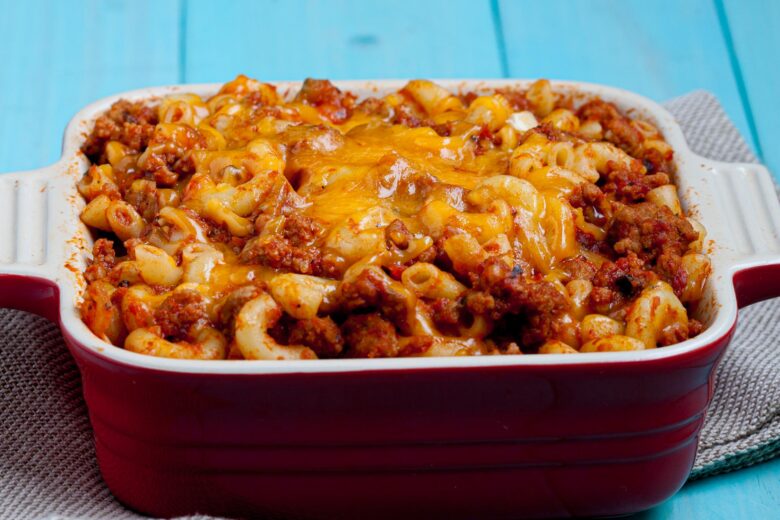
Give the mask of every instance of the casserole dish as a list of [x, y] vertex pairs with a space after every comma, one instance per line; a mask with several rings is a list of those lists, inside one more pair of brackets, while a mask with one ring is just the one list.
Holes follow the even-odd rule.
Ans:
[[[739, 306], [780, 294], [780, 210], [768, 172], [762, 166], [715, 163], [690, 153], [672, 116], [652, 102], [626, 92], [591, 84], [557, 82], [556, 89], [600, 97], [655, 123], [677, 153], [677, 183], [683, 201], [709, 231], [713, 273], [696, 317], [707, 325], [704, 333], [677, 345], [648, 351], [599, 353], [588, 356], [524, 356], [225, 362], [172, 360], [139, 355], [101, 342], [81, 322], [76, 307], [84, 283], [81, 274], [92, 239], [77, 217], [84, 204], [74, 186], [89, 164], [78, 150], [94, 118], [119, 98], [136, 100], [185, 91], [205, 95], [217, 91], [217, 85], [156, 88], [127, 93], [92, 104], [77, 115], [66, 130], [63, 158], [44, 170], [0, 176], [0, 304], [33, 311], [60, 322], [66, 340], [82, 372], [84, 391], [95, 433], [98, 460], [106, 482], [120, 500], [145, 513], [168, 516], [199, 512], [231, 516], [338, 517], [508, 517], [624, 514], [648, 508], [671, 496], [684, 482], [693, 463], [698, 435], [712, 390], [714, 369], [732, 334]], [[404, 82], [340, 82], [337, 86], [361, 94], [400, 88]], [[440, 81], [445, 88], [478, 90], [525, 83], [520, 81]], [[298, 86], [284, 82], [281, 92]]]

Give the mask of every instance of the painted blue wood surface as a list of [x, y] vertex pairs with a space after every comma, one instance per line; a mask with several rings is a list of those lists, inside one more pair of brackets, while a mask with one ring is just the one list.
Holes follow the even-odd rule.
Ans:
[[[143, 86], [181, 82], [226, 81], [240, 71], [263, 79], [294, 79], [309, 75], [338, 78], [439, 77], [554, 77], [610, 83], [662, 100], [699, 88], [714, 91], [742, 132], [776, 172], [780, 174], [780, 122], [774, 97], [780, 88], [780, 74], [774, 63], [780, 53], [780, 2], [765, 0], [628, 1], [437, 0], [433, 2], [402, 0], [379, 2], [349, 0], [326, 3], [300, 1], [119, 0], [68, 2], [54, 0], [0, 1], [0, 172], [39, 167], [57, 159], [63, 127], [78, 108], [101, 96]], [[668, 502], [637, 518], [708, 518], [749, 519], [780, 518], [780, 459], [733, 473], [690, 483]]]
[[677, 494], [665, 503], [649, 511], [630, 517], [636, 520], [696, 519], [709, 520], [780, 520], [780, 458], [775, 460], [746, 469], [689, 483]]
[[717, 0], [718, 7], [725, 22], [726, 36], [732, 45], [732, 62], [735, 73], [743, 91], [744, 102], [751, 115], [751, 129], [758, 143], [758, 149], [763, 160], [774, 173], [776, 178], [780, 179], [780, 118], [777, 113], [780, 109], [780, 68], [777, 63], [780, 58], [780, 3], [776, 0]]
[[[345, 79], [422, 77], [501, 77], [500, 56], [496, 41], [491, 6], [488, 0], [470, 2], [446, 0], [404, 0], [389, 2], [337, 1], [332, 2], [292, 1], [276, 2], [192, 0], [187, 7], [186, 38], [187, 46], [185, 77], [193, 82], [222, 81], [240, 72], [264, 79], [298, 79], [309, 76]], [[203, 37], [215, 31], [215, 20], [228, 31], [225, 38]]]

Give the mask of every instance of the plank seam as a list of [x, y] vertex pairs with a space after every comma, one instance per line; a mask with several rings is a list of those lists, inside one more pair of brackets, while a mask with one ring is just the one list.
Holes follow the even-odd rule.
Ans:
[[501, 16], [500, 8], [498, 0], [491, 0], [491, 12], [494, 30], [499, 57], [501, 72], [503, 78], [509, 78], [509, 66], [502, 21]]
[[188, 11], [187, 7], [188, 3], [187, 0], [179, 0], [179, 39], [178, 43], [179, 47], [178, 51], [178, 73], [179, 83], [186, 83], [187, 79], [186, 69], [187, 55], [187, 21]]
[[736, 51], [723, 0], [713, 0], [720, 27], [726, 46], [733, 75], [734, 75], [740, 99], [747, 121], [750, 133], [756, 148], [756, 153], [761, 160], [764, 159], [762, 147], [746, 87], [740, 63]]

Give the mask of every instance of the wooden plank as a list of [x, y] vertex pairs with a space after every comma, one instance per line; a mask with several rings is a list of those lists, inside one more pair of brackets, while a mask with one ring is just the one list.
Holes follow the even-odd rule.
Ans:
[[497, 45], [490, 3], [486, 0], [475, 2], [456, 0], [400, 0], [379, 3], [354, 0], [331, 2], [294, 1], [274, 2], [193, 0], [187, 4], [186, 35], [186, 79], [195, 82], [225, 82], [240, 72], [264, 80], [302, 79], [309, 76], [342, 79], [428, 77], [496, 77], [501, 75], [500, 57]]
[[703, 479], [689, 483], [669, 501], [649, 511], [630, 517], [635, 520], [703, 519], [712, 520], [757, 519], [778, 518], [778, 504], [780, 504], [780, 458], [753, 467], [722, 475]]
[[774, 0], [758, 0], [742, 1], [726, 0], [715, 4], [721, 9], [726, 36], [733, 44], [735, 70], [742, 89], [745, 104], [750, 110], [752, 129], [755, 133], [763, 159], [774, 175], [780, 181], [780, 120], [777, 116], [780, 75], [776, 62], [780, 51], [780, 3]]
[[59, 158], [63, 130], [68, 121], [82, 106], [103, 96], [129, 89], [159, 84], [176, 83], [179, 77], [179, 3], [124, 0], [78, 2], [30, 0], [23, 2], [4, 2], [0, 25], [3, 42], [0, 46], [0, 134], [0, 172], [40, 167]]
[[[300, 78], [309, 74], [333, 77], [502, 76], [500, 40], [488, 2], [396, 2], [378, 5], [354, 1], [327, 5], [310, 3], [192, 2], [187, 8], [187, 19], [179, 19], [180, 3], [124, 0], [76, 2], [30, 1], [4, 2], [0, 28], [4, 43], [0, 47], [0, 171], [34, 168], [57, 159], [62, 130], [69, 117], [84, 104], [102, 96], [131, 88], [181, 81], [224, 81], [240, 71], [268, 79]], [[723, 11], [736, 54], [734, 63], [727, 63], [728, 48], [710, 3], [607, 2], [603, 0], [588, 3], [558, 2], [501, 2], [508, 72], [525, 77], [547, 76], [612, 83], [661, 100], [699, 87], [715, 91], [748, 139], [750, 126], [742, 110], [738, 82], [732, 72], [736, 62], [767, 163], [780, 173], [780, 124], [773, 115], [773, 94], [780, 84], [771, 53], [780, 48], [778, 3], [767, 0], [745, 3], [727, 0]], [[775, 514], [780, 498], [780, 459], [749, 469], [688, 484], [673, 499], [640, 518], [767, 518]], [[186, 25], [186, 55], [180, 52], [180, 21]], [[178, 67], [183, 57], [186, 69]]]
[[752, 140], [715, 8], [710, 0], [694, 0], [683, 2], [664, 0], [649, 2], [642, 0], [594, 0], [586, 2], [572, 2], [565, 0], [532, 1], [501, 0], [499, 4], [510, 77], [545, 77], [602, 83], [628, 89], [660, 101], [698, 89], [706, 89], [717, 95], [729, 115], [752, 146], [756, 145]]

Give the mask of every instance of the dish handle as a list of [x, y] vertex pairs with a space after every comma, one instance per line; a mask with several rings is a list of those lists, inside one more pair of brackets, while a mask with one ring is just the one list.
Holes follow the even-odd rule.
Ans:
[[62, 253], [62, 246], [56, 251], [61, 237], [56, 236], [57, 216], [52, 209], [52, 201], [55, 197], [51, 192], [60, 190], [55, 179], [61, 168], [58, 163], [41, 169], [14, 173], [0, 174], [0, 307], [17, 309], [35, 313], [56, 321], [59, 290], [57, 284], [59, 258]]
[[712, 218], [721, 222], [724, 235], [716, 238], [728, 252], [728, 257], [738, 304], [740, 308], [762, 300], [780, 296], [780, 205], [777, 188], [768, 169], [762, 165], [751, 163], [722, 163], [708, 160], [704, 164], [708, 181], [715, 188]]

